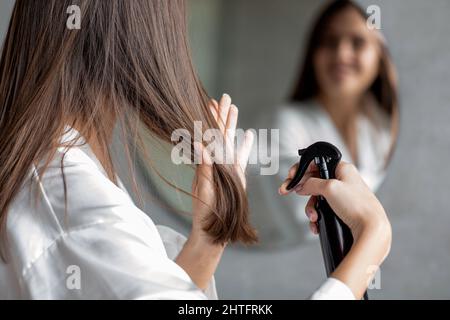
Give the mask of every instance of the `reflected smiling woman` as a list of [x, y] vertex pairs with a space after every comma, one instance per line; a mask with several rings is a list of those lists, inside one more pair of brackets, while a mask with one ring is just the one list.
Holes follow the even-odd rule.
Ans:
[[304, 60], [300, 67], [299, 78], [289, 102], [277, 111], [271, 126], [280, 130], [279, 158], [280, 162], [280, 175], [273, 177], [265, 177], [268, 181], [262, 184], [256, 192], [263, 192], [263, 199], [269, 199], [270, 205], [283, 213], [273, 218], [269, 217], [276, 211], [260, 213], [261, 219], [274, 220], [272, 224], [282, 231], [272, 234], [280, 234], [280, 243], [289, 243], [304, 241], [308, 236], [306, 229], [304, 212], [307, 202], [306, 198], [293, 197], [281, 199], [272, 194], [273, 187], [284, 179], [284, 174], [298, 158], [297, 150], [305, 148], [318, 141], [327, 141], [338, 147], [342, 152], [344, 161], [355, 164], [363, 179], [372, 191], [376, 191], [383, 180], [396, 140], [398, 111], [396, 73], [383, 36], [379, 30], [371, 30], [366, 23], [367, 17], [363, 10], [353, 1], [339, 0], [331, 2], [323, 8], [312, 28], [306, 47]]
[[358, 169], [363, 179], [372, 191], [376, 191], [382, 182], [395, 145], [398, 125], [398, 100], [396, 72], [383, 36], [379, 30], [370, 30], [367, 25], [367, 17], [362, 8], [352, 1], [346, 0], [337, 0], [328, 2], [322, 9], [312, 27], [306, 43], [304, 58], [300, 65], [298, 78], [288, 102], [275, 110], [273, 120], [269, 121], [271, 128], [279, 129], [279, 174], [274, 176], [257, 177], [249, 190], [252, 209], [255, 213], [255, 222], [261, 230], [262, 243], [269, 248], [280, 248], [301, 243], [311, 237], [308, 231], [304, 212], [308, 199], [299, 197], [280, 198], [272, 191], [285, 178], [284, 174], [298, 159], [297, 151], [307, 147], [318, 141], [327, 141], [338, 147], [343, 155], [343, 160], [354, 164]]
[[280, 151], [282, 161], [290, 163], [297, 158], [296, 149], [304, 148], [317, 141], [328, 141], [334, 144], [342, 151], [344, 160], [356, 164], [363, 178], [372, 190], [376, 190], [382, 181], [396, 139], [397, 125], [397, 101], [396, 74], [383, 37], [379, 31], [369, 29], [366, 23], [367, 18], [363, 10], [352, 1], [338, 0], [330, 3], [323, 11], [312, 29], [298, 81], [296, 85], [289, 105], [280, 112], [275, 127], [281, 128]]

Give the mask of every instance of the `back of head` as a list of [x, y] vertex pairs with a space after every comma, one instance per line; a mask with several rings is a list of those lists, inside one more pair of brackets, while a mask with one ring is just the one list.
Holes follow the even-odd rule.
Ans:
[[[111, 129], [119, 122], [125, 134], [136, 131], [136, 123], [140, 122], [155, 135], [169, 142], [173, 131], [180, 128], [188, 129], [194, 135], [194, 121], [202, 121], [205, 130], [218, 127], [208, 109], [208, 98], [194, 70], [187, 40], [185, 5], [184, 0], [17, 0], [3, 48], [0, 64], [0, 176], [0, 220], [4, 228], [8, 206], [21, 186], [32, 163], [51, 160], [66, 126], [74, 126], [85, 138], [95, 137], [105, 151], [107, 162], [103, 164], [112, 179], [114, 171], [110, 155]], [[256, 239], [253, 229], [249, 226], [247, 202], [244, 189], [234, 168], [230, 166], [216, 164], [214, 172], [217, 200], [212, 216], [205, 228], [217, 242], [238, 241], [250, 242]], [[69, 29], [66, 24], [68, 17], [67, 8], [76, 4], [81, 10], [81, 29]]]

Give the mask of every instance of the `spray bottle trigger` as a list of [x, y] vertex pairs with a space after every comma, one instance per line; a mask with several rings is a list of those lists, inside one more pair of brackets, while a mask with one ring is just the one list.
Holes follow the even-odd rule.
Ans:
[[300, 182], [307, 170], [310, 163], [314, 160], [317, 165], [322, 164], [327, 167], [326, 163], [330, 165], [330, 169], [332, 170], [334, 176], [334, 170], [336, 166], [339, 162], [342, 156], [340, 152], [336, 147], [329, 143], [325, 142], [318, 142], [305, 149], [298, 150], [298, 153], [301, 158], [298, 167], [297, 171], [291, 181], [287, 187], [287, 190], [291, 190]]

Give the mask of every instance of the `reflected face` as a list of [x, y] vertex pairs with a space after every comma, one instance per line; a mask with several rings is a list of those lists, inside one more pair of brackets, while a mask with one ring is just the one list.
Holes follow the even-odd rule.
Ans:
[[314, 66], [317, 80], [322, 94], [336, 98], [353, 97], [359, 96], [368, 90], [376, 78], [379, 70], [380, 48], [376, 32], [368, 29], [365, 19], [353, 8], [349, 8], [337, 13], [330, 21], [323, 35], [322, 40], [314, 56]]

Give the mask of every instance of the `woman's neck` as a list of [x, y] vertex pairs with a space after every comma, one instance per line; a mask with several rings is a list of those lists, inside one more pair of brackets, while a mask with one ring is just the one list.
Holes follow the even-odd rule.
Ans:
[[108, 160], [107, 161], [107, 156], [106, 151], [96, 136], [89, 139], [88, 143], [92, 151], [104, 168], [106, 164]]
[[317, 97], [320, 103], [328, 113], [333, 123], [337, 129], [345, 143], [354, 163], [357, 165], [358, 161], [358, 145], [357, 122], [358, 116], [362, 109], [363, 97], [335, 98], [323, 95]]
[[110, 160], [107, 147], [105, 149], [105, 143], [109, 144], [112, 140], [113, 130], [106, 132], [106, 142], [100, 137], [98, 132], [94, 132], [87, 134], [82, 134], [86, 132], [77, 125], [76, 121], [71, 127], [81, 133], [86, 142], [89, 146], [95, 156], [103, 167], [105, 168], [109, 167], [108, 164]]

